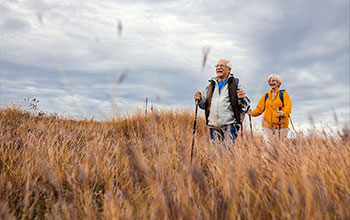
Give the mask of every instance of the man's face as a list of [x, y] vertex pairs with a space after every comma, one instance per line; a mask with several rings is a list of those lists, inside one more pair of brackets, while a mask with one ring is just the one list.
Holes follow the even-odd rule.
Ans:
[[230, 68], [226, 66], [227, 62], [228, 61], [221, 60], [217, 63], [216, 68], [216, 72], [217, 76], [221, 79], [226, 79], [228, 76], [230, 72]]

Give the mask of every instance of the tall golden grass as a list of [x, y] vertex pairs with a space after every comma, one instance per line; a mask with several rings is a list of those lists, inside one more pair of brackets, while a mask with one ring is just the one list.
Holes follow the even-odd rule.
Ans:
[[204, 119], [199, 117], [197, 125], [194, 159], [190, 165], [190, 153], [194, 113], [187, 111], [167, 111], [155, 112], [146, 116], [140, 113], [102, 122], [91, 120], [75, 120], [49, 115], [37, 115], [15, 108], [8, 107], [0, 109], [0, 219], [31, 219], [35, 218], [56, 219], [350, 219], [350, 139], [348, 129], [330, 137], [321, 134], [306, 136], [300, 133], [296, 138], [287, 140], [283, 143], [274, 143], [269, 148], [257, 134], [252, 140], [247, 132], [243, 138], [238, 138], [235, 145], [214, 145], [210, 142]]

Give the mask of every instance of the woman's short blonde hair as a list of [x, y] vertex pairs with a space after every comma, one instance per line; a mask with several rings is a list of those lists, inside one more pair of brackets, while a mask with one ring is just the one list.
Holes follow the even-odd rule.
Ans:
[[277, 74], [272, 74], [268, 77], [268, 81], [271, 79], [273, 79], [279, 82], [279, 86], [281, 86], [282, 82], [281, 77]]

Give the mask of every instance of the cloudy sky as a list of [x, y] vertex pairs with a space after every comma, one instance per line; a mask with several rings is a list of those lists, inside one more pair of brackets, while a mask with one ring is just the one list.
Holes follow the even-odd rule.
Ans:
[[[25, 105], [24, 98], [35, 98], [39, 100], [38, 106], [41, 111], [77, 117], [86, 117], [98, 119], [108, 118], [118, 112], [122, 114], [134, 112], [137, 107], [144, 108], [145, 99], [158, 108], [194, 108], [193, 95], [194, 91], [204, 89], [208, 79], [215, 75], [215, 65], [219, 58], [226, 58], [233, 63], [232, 73], [245, 85], [246, 92], [255, 107], [264, 92], [268, 90], [267, 78], [270, 73], [279, 73], [282, 77], [282, 86], [290, 94], [293, 104], [292, 118], [296, 127], [306, 127], [310, 125], [310, 115], [318, 126], [336, 126], [335, 113], [341, 125], [349, 121], [349, 0], [296, 0], [292, 1], [270, 0], [261, 1], [255, 0], [242, 1], [234, 0], [181, 0], [177, 1], [163, 0], [69, 0], [5, 0], [0, 2], [0, 106], [6, 106], [16, 102]], [[207, 61], [202, 69], [203, 53], [207, 54]], [[259, 127], [261, 118], [254, 119], [254, 123]]]

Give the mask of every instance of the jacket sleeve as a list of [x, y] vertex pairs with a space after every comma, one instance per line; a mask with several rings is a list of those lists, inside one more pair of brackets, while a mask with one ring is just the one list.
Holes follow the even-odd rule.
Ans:
[[209, 86], [209, 84], [204, 90], [202, 94], [202, 97], [198, 104], [200, 105], [198, 106], [202, 109], [205, 109], [207, 104], [207, 100], [206, 96], [207, 94], [207, 90]]
[[258, 104], [254, 110], [252, 112], [252, 116], [255, 117], [260, 115], [264, 112], [265, 108], [265, 94], [263, 94], [263, 95], [258, 103]]
[[284, 98], [283, 96], [284, 102], [284, 106], [283, 111], [284, 115], [289, 116], [291, 114], [292, 106], [291, 99], [288, 93], [285, 91], [283, 94]]

